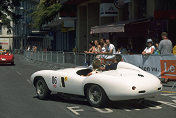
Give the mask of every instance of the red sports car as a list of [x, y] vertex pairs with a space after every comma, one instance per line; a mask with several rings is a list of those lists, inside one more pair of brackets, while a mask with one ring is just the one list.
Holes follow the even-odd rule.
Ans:
[[10, 53], [3, 49], [0, 49], [0, 64], [5, 64], [3, 63], [7, 64], [5, 63], [12, 63], [10, 64], [14, 65], [14, 55]]

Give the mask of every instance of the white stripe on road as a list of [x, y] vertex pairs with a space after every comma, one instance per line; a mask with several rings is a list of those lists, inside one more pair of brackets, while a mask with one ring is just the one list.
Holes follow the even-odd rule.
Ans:
[[30, 80], [28, 78], [27, 81], [29, 84], [32, 84]]
[[96, 110], [101, 113], [112, 113], [114, 111], [108, 108], [105, 108], [104, 110], [97, 108], [93, 108]]
[[16, 71], [17, 74], [21, 76], [22, 74], [20, 72]]
[[127, 109], [122, 108], [124, 107], [119, 107], [119, 109], [122, 109], [126, 111], [131, 111], [133, 110]]
[[[68, 109], [76, 115], [81, 115], [77, 112], [80, 111], [85, 111], [82, 109], [78, 109], [81, 107], [77, 106], [74, 106], [76, 107], [67, 107], [67, 109]], [[75, 109], [75, 110], [74, 111], [74, 109]]]
[[156, 101], [158, 102], [172, 107], [176, 108], [176, 101], [174, 100], [172, 100], [173, 102], [160, 101]]

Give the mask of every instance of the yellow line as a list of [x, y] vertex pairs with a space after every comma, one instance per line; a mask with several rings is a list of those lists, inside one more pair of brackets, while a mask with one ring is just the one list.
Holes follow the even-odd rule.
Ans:
[[160, 92], [167, 93], [176, 93], [176, 91], [162, 91]]

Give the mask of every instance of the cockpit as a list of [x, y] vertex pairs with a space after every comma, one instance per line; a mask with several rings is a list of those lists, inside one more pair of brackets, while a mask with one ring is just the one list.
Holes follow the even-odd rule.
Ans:
[[91, 74], [92, 70], [93, 69], [80, 69], [82, 70], [78, 70], [76, 73], [81, 76], [88, 76], [90, 72]]

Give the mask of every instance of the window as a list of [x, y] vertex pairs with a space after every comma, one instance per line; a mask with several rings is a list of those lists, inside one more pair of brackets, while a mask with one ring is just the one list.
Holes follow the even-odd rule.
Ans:
[[122, 8], [120, 10], [119, 8], [119, 13], [120, 21], [130, 20], [129, 19], [129, 4], [124, 4]]
[[157, 0], [156, 3], [156, 10], [176, 10], [175, 5], [176, 7], [176, 1], [174, 0]]
[[134, 0], [134, 6], [135, 12], [134, 10], [135, 15], [135, 19], [145, 18], [146, 16], [146, 11], [147, 13], [146, 6], [146, 0]]

